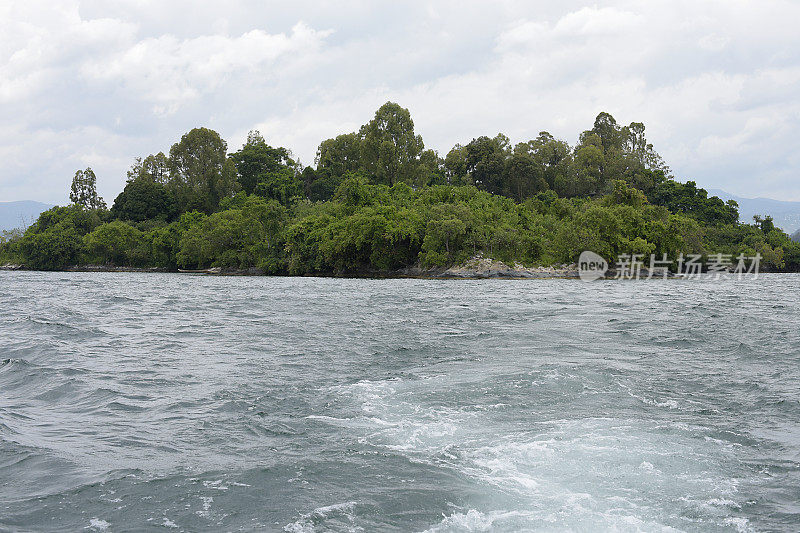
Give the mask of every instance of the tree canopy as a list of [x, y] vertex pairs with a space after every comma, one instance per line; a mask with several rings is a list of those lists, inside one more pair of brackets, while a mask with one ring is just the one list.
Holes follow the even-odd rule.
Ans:
[[111, 217], [134, 222], [141, 222], [153, 219], [168, 221], [172, 220], [177, 214], [177, 206], [172, 192], [164, 185], [159, 182], [140, 177], [128, 183], [115, 200], [110, 212]]

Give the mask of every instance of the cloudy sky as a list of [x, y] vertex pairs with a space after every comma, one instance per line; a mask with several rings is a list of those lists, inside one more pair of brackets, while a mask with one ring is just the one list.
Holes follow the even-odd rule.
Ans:
[[456, 143], [503, 131], [514, 142], [528, 140], [544, 129], [573, 144], [600, 111], [609, 111], [620, 123], [645, 122], [648, 136], [679, 178], [740, 195], [800, 200], [800, 31], [800, 2], [764, 0], [568, 2], [497, 1], [383, 2], [146, 1], [0, 1], [0, 201], [29, 199], [64, 204], [74, 170], [90, 166], [97, 172], [99, 192], [110, 202], [120, 191], [133, 158], [168, 149], [187, 130], [200, 125], [218, 130], [234, 152], [252, 129], [259, 129], [271, 144], [289, 147], [302, 162], [311, 165], [320, 140], [357, 129], [388, 99], [409, 108], [426, 145], [444, 155]]

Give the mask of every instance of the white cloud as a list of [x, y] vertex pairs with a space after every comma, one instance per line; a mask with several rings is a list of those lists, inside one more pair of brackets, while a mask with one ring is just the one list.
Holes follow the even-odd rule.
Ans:
[[0, 102], [7, 104], [31, 98], [58, 84], [61, 77], [70, 74], [69, 67], [86, 57], [103, 53], [110, 48], [123, 46], [130, 41], [136, 30], [135, 23], [106, 18], [82, 20], [78, 14], [77, 5], [66, 3], [47, 8], [35, 2], [12, 4], [6, 7], [0, 27], [0, 54], [2, 58], [3, 72], [0, 78]]
[[290, 34], [283, 33], [272, 35], [258, 29], [252, 30], [233, 38], [219, 34], [180, 40], [171, 34], [132, 43], [128, 48], [101, 58], [85, 62], [81, 67], [81, 73], [89, 80], [117, 84], [137, 94], [141, 98], [154, 104], [152, 108], [156, 115], [174, 114], [179, 108], [224, 85], [238, 72], [249, 70], [261, 70], [268, 77], [279, 75], [280, 70], [269, 68], [280, 58], [295, 55], [307, 55], [318, 50], [323, 39], [332, 32], [316, 31], [299, 21], [292, 29]]
[[582, 8], [574, 12], [568, 13], [559, 20], [554, 29], [555, 33], [567, 37], [582, 36], [593, 37], [607, 35], [618, 35], [622, 32], [634, 30], [646, 21], [644, 17], [635, 13], [613, 7], [600, 8], [595, 6]]

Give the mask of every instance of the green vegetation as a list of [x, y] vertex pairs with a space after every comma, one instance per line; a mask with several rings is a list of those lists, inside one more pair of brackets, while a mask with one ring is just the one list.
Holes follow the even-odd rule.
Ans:
[[258, 132], [251, 132], [241, 149], [228, 155], [226, 142], [215, 132], [202, 127], [189, 131], [165, 153], [137, 158], [128, 174], [128, 182], [109, 210], [96, 192], [96, 177], [90, 168], [75, 173], [69, 206], [46, 210], [28, 230], [0, 235], [0, 262], [18, 262], [35, 269], [54, 270], [80, 264], [197, 269], [215, 266], [240, 269], [256, 267], [270, 274], [327, 274], [350, 275], [391, 272], [408, 266], [446, 267], [466, 261], [478, 253], [501, 261], [535, 265], [573, 263], [582, 250], [592, 250], [613, 261], [620, 254], [639, 253], [676, 258], [679, 253], [763, 255], [762, 269], [800, 271], [800, 245], [774, 226], [770, 217], [756, 217], [753, 224], [739, 224], [737, 203], [709, 196], [693, 182], [679, 183], [647, 140], [643, 123], [619, 126], [611, 115], [602, 112], [574, 147], [544, 131], [532, 140], [513, 145], [505, 135], [483, 136], [453, 148], [444, 158], [424, 146], [407, 109], [388, 102], [359, 130], [321, 142], [314, 166], [302, 167], [285, 147], [271, 147]]

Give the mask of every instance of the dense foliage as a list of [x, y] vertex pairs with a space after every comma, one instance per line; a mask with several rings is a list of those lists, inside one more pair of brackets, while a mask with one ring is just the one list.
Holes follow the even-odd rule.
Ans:
[[389, 272], [408, 266], [447, 267], [480, 254], [511, 263], [542, 265], [574, 262], [582, 250], [592, 250], [613, 261], [619, 254], [638, 253], [676, 258], [679, 253], [763, 255], [762, 267], [775, 270], [800, 270], [800, 246], [773, 225], [771, 217], [756, 217], [753, 224], [739, 223], [737, 203], [710, 196], [693, 182], [679, 183], [646, 139], [643, 123], [619, 126], [611, 115], [602, 112], [574, 147], [544, 131], [532, 140], [513, 145], [505, 135], [482, 136], [455, 147], [443, 158], [423, 145], [407, 109], [388, 102], [359, 130], [321, 142], [314, 165], [303, 168], [286, 148], [270, 146], [258, 132], [252, 132], [240, 150], [228, 155], [226, 142], [214, 131], [202, 127], [189, 131], [165, 153], [137, 158], [128, 174], [128, 182], [109, 211], [96, 193], [96, 177], [90, 168], [76, 173], [71, 194], [72, 205], [46, 210], [28, 230], [0, 235], [0, 262], [21, 262], [30, 268], [50, 270], [85, 264], [196, 269], [214, 266], [243, 269], [255, 267], [272, 274], [349, 274]]

